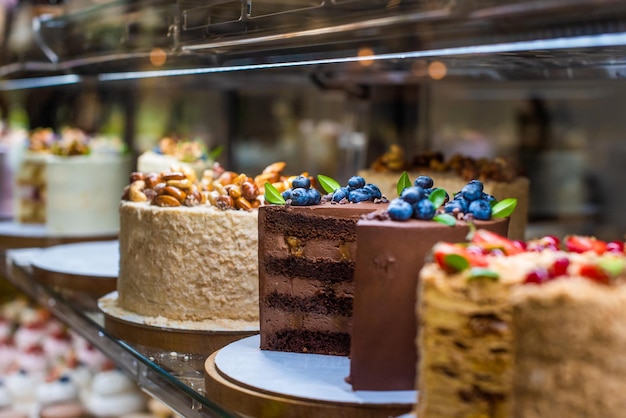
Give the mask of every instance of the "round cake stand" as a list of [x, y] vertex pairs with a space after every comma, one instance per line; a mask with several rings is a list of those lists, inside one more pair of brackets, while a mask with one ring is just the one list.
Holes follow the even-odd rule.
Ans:
[[393, 391], [385, 392], [363, 391], [355, 391], [343, 380], [349, 373], [349, 357], [308, 354], [273, 352], [259, 349], [259, 336], [257, 335], [230, 344], [210, 356], [205, 363], [205, 379], [206, 391], [212, 400], [244, 415], [257, 416], [287, 416], [293, 418], [302, 418], [316, 416], [346, 418], [386, 418], [407, 414], [413, 408], [417, 395], [417, 391]]
[[103, 241], [101, 242], [91, 242], [68, 244], [49, 247], [41, 250], [31, 262], [34, 279], [45, 285], [86, 294], [93, 298], [97, 298], [115, 290], [119, 266], [119, 241]]
[[202, 368], [208, 356], [215, 351], [235, 341], [259, 333], [259, 328], [258, 322], [251, 323], [247, 322], [238, 323], [229, 328], [207, 321], [202, 322], [182, 321], [171, 321], [161, 317], [150, 317], [136, 314], [118, 306], [118, 292], [114, 291], [99, 299], [98, 304], [99, 309], [104, 315], [104, 328], [111, 335], [132, 345], [157, 364], [183, 380], [191, 386], [204, 391]]
[[50, 234], [45, 225], [41, 224], [22, 224], [12, 220], [6, 221], [0, 221], [0, 249], [37, 248], [49, 247], [55, 245], [80, 242], [111, 240], [117, 238], [117, 232], [105, 233], [101, 235], [93, 236], [55, 236]]

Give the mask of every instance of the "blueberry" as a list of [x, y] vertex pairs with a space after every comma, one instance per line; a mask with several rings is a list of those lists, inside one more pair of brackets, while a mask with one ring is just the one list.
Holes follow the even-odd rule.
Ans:
[[452, 213], [457, 209], [462, 213], [466, 213], [468, 209], [468, 204], [466, 203], [468, 202], [463, 199], [456, 199], [449, 202], [444, 205], [444, 211], [447, 213]]
[[309, 199], [308, 189], [300, 188], [294, 188], [291, 192], [291, 204], [295, 206], [304, 206], [308, 205]]
[[474, 201], [480, 199], [482, 196], [482, 183], [479, 182], [477, 183], [470, 182], [462, 188], [461, 193], [464, 198], [469, 201]]
[[411, 218], [413, 212], [413, 208], [411, 204], [402, 199], [398, 198], [391, 201], [388, 207], [387, 211], [389, 216], [392, 220], [399, 221], [405, 221]]
[[360, 202], [372, 200], [372, 196], [365, 190], [361, 188], [358, 189], [352, 190], [351, 190], [348, 197], [349, 201], [353, 203], [358, 203]]
[[287, 189], [281, 194], [284, 200], [288, 200], [291, 199], [291, 194], [292, 190], [291, 189]]
[[418, 176], [414, 182], [414, 186], [420, 187], [424, 189], [432, 188], [434, 184], [434, 182], [432, 178], [428, 176]]
[[491, 213], [492, 211], [490, 203], [487, 200], [479, 199], [470, 203], [468, 211], [473, 215], [475, 219], [480, 220], [489, 220], [491, 217]]
[[309, 189], [311, 185], [310, 179], [307, 177], [300, 175], [299, 175], [292, 180], [292, 186], [295, 190], [295, 188], [300, 188]]
[[315, 188], [311, 188], [306, 191], [308, 191], [309, 205], [315, 205], [320, 204], [321, 200], [321, 195], [319, 191]]
[[422, 199], [413, 205], [414, 216], [419, 219], [425, 220], [429, 220], [433, 218], [435, 214], [436, 210], [432, 202], [427, 199]]
[[349, 191], [347, 187], [341, 187], [343, 188], [336, 189], [333, 193], [332, 197], [332, 201], [337, 202], [339, 202], [344, 199], [347, 199]]
[[363, 188], [365, 186], [366, 182], [364, 178], [360, 176], [352, 176], [348, 181], [348, 187], [352, 190]]
[[402, 199], [411, 204], [416, 203], [420, 200], [424, 198], [424, 189], [418, 186], [408, 187], [403, 190], [400, 196]]
[[496, 201], [496, 199], [494, 196], [483, 192], [481, 198], [482, 199], [487, 201], [491, 204], [493, 205]]
[[371, 184], [367, 184], [362, 188], [365, 190], [375, 199], [379, 199], [382, 198], [382, 193], [379, 188], [375, 185], [370, 183]]

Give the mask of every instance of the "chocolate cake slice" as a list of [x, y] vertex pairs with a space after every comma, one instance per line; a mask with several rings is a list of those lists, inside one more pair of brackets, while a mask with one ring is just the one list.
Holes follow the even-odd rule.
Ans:
[[353, 277], [356, 257], [356, 224], [361, 215], [381, 209], [387, 205], [368, 202], [340, 204], [325, 203], [309, 206], [264, 206], [259, 209], [259, 256], [261, 349], [268, 350], [339, 355], [349, 355], [350, 349], [354, 287]]

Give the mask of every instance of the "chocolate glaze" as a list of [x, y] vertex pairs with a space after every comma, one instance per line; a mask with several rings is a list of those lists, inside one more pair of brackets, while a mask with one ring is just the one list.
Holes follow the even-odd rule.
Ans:
[[[354, 390], [415, 390], [417, 357], [416, 341], [417, 333], [416, 304], [419, 272], [434, 244], [440, 241], [463, 242], [470, 229], [464, 222], [458, 222], [456, 226], [450, 227], [431, 221], [412, 220], [405, 222], [370, 220], [360, 220], [357, 226], [357, 261], [355, 271], [355, 286], [350, 375], [348, 379]], [[508, 229], [508, 218], [488, 221], [475, 221], [476, 228], [484, 228], [505, 236]]]

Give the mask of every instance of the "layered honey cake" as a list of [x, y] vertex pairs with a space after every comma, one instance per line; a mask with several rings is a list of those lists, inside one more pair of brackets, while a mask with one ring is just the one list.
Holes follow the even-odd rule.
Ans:
[[[600, 359], [595, 354], [587, 360], [579, 356], [587, 353], [585, 345], [611, 345], [619, 340], [605, 325], [592, 324], [600, 305], [610, 306], [619, 299], [619, 288], [607, 299], [610, 292], [607, 284], [623, 275], [623, 261], [613, 268], [615, 255], [595, 246], [602, 241], [587, 237], [569, 236], [562, 242], [551, 236], [527, 242], [512, 241], [487, 231], [477, 230], [469, 244], [437, 243], [433, 249], [434, 260], [421, 270], [417, 305], [419, 362], [417, 415], [421, 417], [469, 417], [594, 416], [598, 403], [609, 400], [587, 389], [602, 385], [604, 379], [593, 359]], [[568, 310], [575, 306], [581, 320], [586, 311], [588, 323], [568, 322]], [[554, 319], [543, 310], [542, 305], [556, 309]], [[597, 341], [594, 329], [603, 335], [602, 344], [593, 344]], [[585, 409], [589, 414], [568, 413], [577, 408]], [[565, 399], [572, 404], [561, 409], [557, 405]], [[583, 369], [574, 371], [572, 364], [578, 361]], [[623, 260], [623, 250], [618, 250], [619, 258]], [[606, 356], [600, 361], [603, 365], [607, 360]], [[553, 409], [544, 409], [549, 403]], [[618, 416], [604, 413], [600, 416]], [[585, 305], [590, 299], [596, 302]]]
[[593, 417], [614, 418], [623, 417], [626, 404], [623, 395], [626, 386], [623, 377], [626, 372], [626, 362], [622, 355], [626, 350], [626, 285], [626, 259], [623, 252], [623, 243], [610, 243], [573, 236], [578, 241], [575, 247], [593, 247], [592, 251], [579, 254], [556, 253], [549, 266], [539, 266], [528, 274], [526, 284], [515, 289], [512, 295], [513, 313], [512, 330], [515, 337], [513, 346], [514, 362], [511, 418], [563, 417]]

